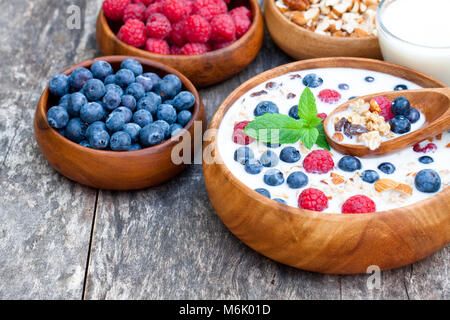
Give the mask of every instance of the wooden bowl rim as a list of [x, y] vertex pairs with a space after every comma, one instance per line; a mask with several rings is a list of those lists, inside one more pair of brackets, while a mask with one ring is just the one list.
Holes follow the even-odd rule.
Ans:
[[150, 147], [138, 150], [121, 152], [106, 150], [101, 150], [85, 147], [68, 139], [60, 134], [53, 128], [48, 125], [46, 111], [46, 107], [48, 103], [48, 98], [50, 93], [48, 82], [41, 96], [37, 106], [38, 115], [43, 119], [50, 130], [50, 134], [54, 135], [55, 139], [68, 144], [78, 151], [98, 156], [107, 154], [110, 156], [124, 157], [129, 156], [144, 156], [164, 152], [167, 148], [171, 148], [178, 143], [180, 137], [184, 137], [192, 126], [199, 114], [202, 105], [198, 91], [188, 78], [180, 72], [173, 68], [164, 64], [144, 58], [128, 56], [114, 55], [116, 56], [104, 56], [86, 60], [70, 66], [59, 72], [64, 74], [69, 75], [76, 69], [82, 67], [88, 68], [95, 62], [101, 60], [111, 63], [118, 63], [130, 58], [138, 60], [141, 64], [164, 72], [168, 74], [174, 74], [179, 77], [186, 90], [192, 93], [196, 100], [192, 114], [192, 118], [184, 128], [184, 130], [172, 138], [160, 144]]
[[360, 42], [363, 46], [365, 41], [366, 42], [378, 41], [378, 36], [370, 36], [361, 38], [339, 37], [335, 37], [327, 35], [323, 35], [318, 33], [316, 33], [294, 23], [285, 17], [277, 8], [274, 0], [266, 0], [267, 8], [275, 13], [275, 15], [281, 22], [283, 19], [286, 23], [285, 24], [298, 29], [300, 33], [304, 33], [321, 41], [332, 41], [342, 45], [349, 42]]
[[119, 39], [112, 31], [102, 9], [100, 9], [99, 18], [103, 26], [105, 31], [110, 38], [113, 38], [121, 44], [125, 48], [130, 51], [133, 50], [137, 50], [148, 56], [148, 58], [159, 59], [163, 57], [174, 59], [180, 61], [192, 61], [193, 58], [205, 58], [205, 59], [214, 57], [217, 53], [230, 52], [234, 51], [239, 48], [247, 42], [255, 34], [259, 24], [262, 19], [262, 15], [260, 7], [257, 0], [247, 0], [250, 4], [252, 15], [252, 21], [250, 29], [240, 38], [238, 39], [230, 45], [220, 49], [211, 51], [203, 54], [189, 55], [174, 55], [170, 54], [166, 55], [153, 53], [127, 44]]
[[[385, 65], [383, 66], [392, 67], [388, 70], [402, 71], [415, 74], [421, 78], [430, 81], [435, 82], [437, 86], [445, 87], [446, 85], [430, 76], [416, 70], [396, 64], [374, 59], [349, 57], [331, 58], [320, 58], [298, 61], [279, 66], [275, 68], [268, 70], [248, 80], [231, 92], [218, 108], [209, 125], [208, 129], [219, 129], [224, 116], [231, 106], [244, 94], [248, 92], [258, 85], [273, 78], [292, 72], [299, 71], [308, 70], [310, 64], [333, 64], [333, 66], [314, 67], [309, 69], [332, 68], [344, 68], [363, 69], [381, 72], [376, 70], [376, 66]], [[242, 192], [262, 203], [266, 206], [272, 207], [291, 215], [301, 214], [315, 219], [324, 220], [352, 219], [356, 220], [365, 221], [370, 220], [374, 217], [388, 216], [395, 214], [395, 210], [400, 208], [409, 211], [414, 211], [414, 208], [420, 206], [431, 206], [433, 202], [442, 200], [450, 196], [450, 187], [447, 187], [429, 198], [409, 205], [397, 208], [365, 214], [352, 214], [330, 213], [318, 212], [294, 207], [274, 201], [260, 194], [249, 187], [239, 180], [228, 168], [225, 164], [216, 145], [214, 149], [216, 161], [212, 165], [217, 166], [226, 179]], [[350, 62], [366, 64], [358, 68], [345, 65]], [[241, 95], [235, 94], [244, 88], [247, 90]], [[217, 138], [211, 143], [217, 144]], [[382, 73], [391, 74], [387, 71]]]

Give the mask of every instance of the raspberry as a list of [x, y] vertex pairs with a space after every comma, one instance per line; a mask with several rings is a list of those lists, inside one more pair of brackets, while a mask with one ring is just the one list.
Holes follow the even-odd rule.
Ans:
[[159, 39], [157, 39], [149, 38], [146, 43], [146, 50], [154, 53], [167, 55], [171, 53], [170, 52], [169, 46], [166, 41]]
[[148, 19], [146, 28], [147, 34], [149, 38], [164, 39], [170, 34], [171, 30], [171, 25], [169, 21], [163, 14], [159, 13], [153, 13]]
[[223, 48], [227, 47], [236, 41], [236, 38], [233, 39], [233, 40], [225, 42], [217, 43], [213, 43], [213, 50], [219, 50]]
[[334, 162], [329, 152], [325, 150], [314, 150], [306, 156], [303, 162], [303, 166], [308, 173], [316, 173], [323, 174], [328, 172], [332, 170], [334, 166]]
[[145, 26], [143, 22], [139, 20], [135, 19], [131, 19], [126, 22], [120, 29], [117, 35], [119, 39], [128, 44], [137, 47], [142, 47], [145, 43], [146, 39], [146, 35]]
[[185, 6], [185, 2], [181, 0], [164, 0], [163, 3], [162, 10], [161, 12], [168, 18], [171, 23], [175, 23], [182, 20], [186, 19], [189, 14], [186, 10]]
[[235, 37], [235, 27], [234, 22], [231, 16], [227, 14], [221, 14], [215, 16], [211, 21], [211, 40], [218, 42], [225, 42], [233, 40]]
[[193, 6], [193, 14], [197, 14], [203, 16], [207, 21], [211, 21], [211, 19], [215, 16], [219, 14], [224, 14], [228, 11], [226, 3], [222, 0], [195, 0]]
[[144, 5], [140, 4], [130, 4], [125, 8], [123, 16], [123, 21], [125, 22], [131, 19], [135, 19], [143, 21], [145, 17], [145, 12], [146, 8]]
[[234, 142], [241, 145], [247, 145], [253, 142], [255, 140], [254, 139], [245, 134], [243, 131], [247, 125], [251, 121], [241, 121], [234, 126], [234, 131], [232, 137], [233, 142]]
[[132, 3], [139, 4], [141, 4], [147, 7], [149, 5], [155, 1], [156, 0], [132, 0]]
[[243, 36], [250, 28], [251, 24], [251, 20], [247, 17], [243, 15], [239, 15], [235, 14], [236, 15], [232, 15], [233, 20], [235, 24], [236, 30], [236, 34], [237, 38], [239, 38]]
[[336, 91], [331, 89], [325, 89], [321, 91], [320, 91], [318, 95], [318, 97], [322, 102], [332, 104], [336, 103], [341, 99], [341, 95]]
[[185, 38], [184, 37], [184, 22], [182, 21], [172, 25], [172, 30], [170, 35], [170, 39], [172, 43], [177, 45], [178, 46], [183, 46], [186, 42]]
[[362, 195], [355, 195], [346, 200], [342, 206], [342, 213], [366, 213], [375, 212], [376, 210], [376, 206], [373, 200], [372, 200], [366, 196]]
[[147, 19], [154, 13], [161, 13], [163, 4], [162, 2], [157, 2], [150, 4], [147, 8], [145, 12], [145, 19]]
[[117, 21], [122, 20], [125, 8], [130, 4], [130, 0], [105, 0], [103, 3], [102, 8], [104, 13], [106, 17], [107, 18], [113, 21]]
[[326, 119], [327, 115], [326, 113], [320, 113], [316, 115], [318, 116], [317, 117], [321, 118], [322, 120], [322, 124], [325, 119]]
[[298, 199], [298, 204], [299, 208], [304, 209], [321, 212], [328, 207], [328, 199], [326, 195], [321, 191], [317, 189], [313, 188], [310, 188], [303, 190]]
[[229, 13], [232, 17], [235, 15], [246, 16], [250, 19], [252, 18], [252, 14], [250, 10], [247, 7], [243, 6], [239, 6], [241, 7], [237, 7], [230, 11]]
[[426, 145], [422, 142], [420, 143], [418, 143], [413, 146], [413, 151], [420, 153], [427, 153], [431, 152], [432, 153], [436, 151], [437, 147], [434, 143], [427, 143]]
[[190, 16], [192, 14], [193, 10], [193, 1], [189, 0], [184, 0], [184, 8], [186, 17]]
[[203, 54], [209, 51], [210, 51], [210, 47], [206, 44], [202, 43], [188, 43], [182, 47], [181, 52], [184, 55], [190, 55]]
[[211, 33], [211, 25], [202, 16], [198, 15], [193, 15], [186, 20], [184, 26], [184, 35], [186, 39], [190, 42], [195, 43], [206, 43], [210, 39]]
[[179, 55], [183, 54], [181, 52], [181, 47], [174, 45], [173, 44], [170, 48], [170, 54], [173, 55]]
[[373, 98], [377, 103], [381, 109], [380, 115], [384, 117], [385, 121], [388, 122], [395, 117], [391, 110], [391, 104], [392, 104], [391, 100], [390, 100], [385, 97], [381, 96], [378, 96]]

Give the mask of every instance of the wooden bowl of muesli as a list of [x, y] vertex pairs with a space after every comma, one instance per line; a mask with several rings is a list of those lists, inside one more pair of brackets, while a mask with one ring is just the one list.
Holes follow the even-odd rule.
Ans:
[[[307, 26], [300, 26], [296, 18], [296, 14], [301, 12], [290, 14], [292, 11], [288, 9], [280, 9], [288, 12], [282, 13], [274, 0], [265, 0], [264, 15], [267, 28], [274, 42], [287, 54], [297, 60], [324, 57], [358, 57], [378, 59], [382, 59], [381, 51], [378, 41], [378, 37], [374, 35], [360, 34], [357, 30], [353, 32], [351, 36], [343, 36], [338, 32], [333, 35], [323, 34], [312, 31], [312, 28]], [[308, 13], [305, 20], [309, 20], [308, 15], [316, 13]], [[300, 20], [303, 19], [300, 13]]]
[[[204, 178], [209, 197], [219, 217], [233, 234], [254, 250], [274, 260], [293, 267], [310, 271], [332, 274], [349, 274], [366, 273], [369, 267], [376, 266], [383, 270], [397, 268], [421, 260], [450, 243], [450, 187], [443, 183], [440, 191], [429, 195], [425, 199], [402, 206], [394, 203], [388, 210], [382, 209], [372, 213], [360, 214], [342, 214], [311, 211], [273, 201], [275, 190], [263, 184], [261, 176], [247, 175], [243, 169], [236, 170], [241, 164], [233, 160], [233, 152], [239, 145], [233, 143], [230, 132], [233, 130], [234, 118], [228, 117], [228, 111], [240, 118], [242, 109], [232, 109], [235, 105], [253, 106], [252, 101], [256, 103], [263, 91], [268, 91], [267, 85], [283, 76], [289, 76], [284, 79], [305, 73], [336, 68], [336, 75], [340, 77], [346, 73], [339, 68], [355, 69], [382, 74], [403, 79], [422, 87], [445, 87], [443, 83], [417, 71], [401, 66], [377, 60], [356, 58], [323, 58], [296, 62], [278, 67], [260, 74], [244, 83], [230, 94], [218, 109], [208, 127], [218, 134], [204, 145]], [[272, 199], [262, 195], [247, 183], [255, 176], [259, 184], [272, 192]], [[450, 137], [450, 133], [442, 141], [443, 147], [440, 159], [447, 168], [445, 144]], [[280, 90], [286, 94], [287, 83], [283, 83]], [[299, 170], [304, 170], [301, 165], [305, 163], [300, 162]], [[282, 102], [278, 100], [281, 112]], [[297, 87], [297, 83], [292, 82], [293, 87]], [[366, 170], [367, 162], [362, 164]], [[397, 153], [392, 157], [400, 157]], [[417, 192], [413, 196], [421, 196]], [[249, 107], [251, 113], [254, 107]], [[209, 153], [212, 158], [206, 158]], [[268, 171], [261, 171], [261, 175]]]

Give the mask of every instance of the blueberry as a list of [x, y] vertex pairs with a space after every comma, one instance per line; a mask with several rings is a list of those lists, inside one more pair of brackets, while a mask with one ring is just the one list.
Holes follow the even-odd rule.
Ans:
[[272, 167], [276, 166], [279, 162], [279, 159], [276, 153], [270, 150], [267, 150], [261, 155], [260, 160], [261, 164], [265, 167]]
[[251, 159], [245, 162], [245, 171], [250, 174], [254, 175], [259, 174], [262, 170], [263, 167], [262, 166], [259, 160], [253, 159]]
[[195, 98], [193, 94], [191, 92], [187, 91], [182, 91], [174, 97], [172, 104], [178, 111], [187, 110], [193, 107], [195, 103]]
[[71, 94], [67, 94], [63, 96], [62, 96], [59, 101], [58, 105], [67, 109], [69, 105], [70, 101]]
[[105, 117], [105, 111], [103, 107], [103, 106], [98, 103], [94, 102], [93, 102], [86, 104], [81, 108], [80, 113], [80, 119], [89, 124], [102, 119]]
[[292, 189], [297, 189], [305, 187], [308, 183], [309, 180], [306, 174], [302, 173], [304, 172], [297, 171], [292, 173], [288, 176], [287, 181], [288, 186]]
[[361, 175], [362, 180], [368, 183], [372, 184], [376, 182], [380, 178], [378, 173], [376, 171], [372, 170], [366, 170], [362, 172], [362, 177]]
[[137, 83], [141, 84], [145, 91], [147, 92], [153, 89], [153, 83], [152, 79], [149, 78], [142, 75], [140, 75], [136, 77], [136, 83]]
[[135, 151], [140, 150], [142, 149], [140, 145], [137, 143], [136, 144], [132, 144], [129, 149], [128, 151]]
[[341, 90], [347, 90], [349, 89], [349, 85], [345, 83], [342, 83], [338, 85], [338, 88]]
[[105, 86], [111, 84], [115, 84], [115, 75], [110, 75], [106, 77], [104, 81]]
[[65, 137], [74, 142], [79, 143], [85, 139], [85, 135], [87, 127], [87, 125], [79, 118], [72, 118], [68, 123], [65, 130]]
[[366, 76], [364, 80], [367, 82], [372, 83], [370, 82], [374, 82], [375, 78], [374, 80], [374, 77], [370, 76]]
[[82, 147], [83, 146], [86, 147], [91, 148], [91, 145], [90, 145], [88, 140], [84, 140], [79, 143]]
[[407, 90], [408, 88], [407, 86], [403, 84], [398, 84], [400, 85], [396, 85], [394, 88], [394, 92], [395, 91]]
[[142, 146], [147, 147], [153, 146], [162, 143], [164, 140], [164, 132], [160, 126], [155, 124], [151, 123], [142, 128], [140, 132], [140, 141]]
[[111, 150], [116, 151], [127, 151], [130, 149], [132, 142], [131, 143], [131, 138], [129, 134], [123, 131], [119, 131], [114, 133], [111, 137], [110, 142], [110, 146]]
[[57, 129], [57, 131], [60, 135], [65, 136], [65, 128], [61, 129]]
[[122, 130], [122, 129], [126, 122], [125, 119], [124, 114], [120, 112], [111, 112], [113, 113], [109, 114], [106, 120], [106, 126], [110, 132], [114, 132]]
[[61, 97], [65, 95], [69, 92], [69, 78], [67, 75], [61, 74], [57, 74], [50, 79], [49, 86], [50, 92], [56, 96]]
[[100, 60], [93, 63], [90, 69], [92, 73], [94, 78], [104, 81], [108, 76], [113, 75], [114, 72], [112, 67], [109, 63], [105, 61]]
[[280, 170], [276, 169], [270, 169], [265, 172], [264, 177], [263, 179], [266, 184], [270, 186], [278, 186], [284, 183], [284, 178], [283, 174]]
[[179, 133], [183, 128], [182, 126], [177, 123], [170, 125], [170, 129], [169, 127], [170, 132], [170, 136], [173, 137]]
[[115, 91], [113, 90], [109, 90], [111, 91], [107, 91], [103, 98], [102, 102], [104, 103], [106, 109], [110, 111], [111, 111], [117, 108], [121, 103], [121, 98], [119, 94]]
[[149, 124], [153, 122], [153, 118], [150, 112], [144, 109], [142, 109], [137, 111], [136, 111], [133, 116], [133, 119], [134, 123], [138, 124], [139, 126], [144, 127]]
[[130, 84], [135, 82], [135, 76], [133, 72], [127, 69], [122, 69], [118, 71], [115, 76], [115, 83], [121, 87], [121, 88], [125, 88], [129, 86]]
[[90, 101], [94, 101], [99, 100], [105, 95], [106, 91], [105, 87], [102, 81], [101, 81], [97, 79], [92, 79], [87, 81], [83, 88], [83, 92], [88, 100]]
[[179, 92], [177, 89], [177, 84], [173, 81], [169, 80], [165, 80], [163, 79], [154, 86], [152, 90], [157, 94], [160, 95], [163, 101], [166, 100], [174, 98]]
[[303, 78], [303, 81], [302, 81], [304, 85], [310, 88], [316, 88], [322, 85], [323, 83], [323, 79], [318, 76], [317, 74], [312, 73], [307, 75]]
[[410, 122], [412, 124], [416, 122], [420, 119], [420, 114], [418, 110], [414, 108], [410, 108], [409, 112], [407, 113], [406, 117]]
[[131, 110], [125, 107], [121, 106], [113, 111], [115, 113], [122, 113], [124, 117], [126, 123], [130, 122], [133, 116], [133, 114]]
[[441, 180], [439, 175], [436, 171], [429, 169], [425, 169], [418, 172], [415, 178], [415, 185], [418, 190], [425, 193], [433, 193], [439, 191], [439, 190], [441, 186]]
[[143, 86], [139, 83], [133, 83], [129, 85], [125, 92], [125, 94], [134, 96], [137, 101], [145, 96], [145, 90]]
[[158, 120], [154, 122], [154, 124], [159, 126], [163, 131], [164, 133], [164, 137], [167, 138], [170, 136], [170, 126], [166, 121], [162, 120]]
[[122, 130], [127, 133], [129, 134], [132, 143], [136, 143], [138, 141], [139, 137], [139, 133], [141, 129], [141, 128], [138, 124], [134, 123], [127, 123], [123, 126]]
[[342, 170], [348, 172], [353, 172], [362, 168], [362, 167], [361, 163], [359, 159], [353, 156], [345, 156], [341, 158], [338, 163], [338, 167]]
[[170, 105], [174, 106], [174, 99], [169, 99], [171, 100], [167, 100], [163, 103], [167, 104], [171, 104]]
[[68, 124], [69, 120], [69, 115], [67, 111], [64, 107], [59, 106], [55, 106], [51, 108], [50, 108], [47, 113], [47, 120], [50, 126], [56, 129], [60, 129], [65, 127]]
[[294, 119], [298, 120], [300, 119], [298, 115], [298, 105], [295, 105], [291, 107], [288, 114], [289, 116], [290, 117]]
[[70, 76], [69, 77], [69, 82], [71, 87], [74, 91], [78, 91], [82, 89], [87, 81], [94, 78], [93, 77], [92, 72], [85, 68], [79, 68], [75, 70], [74, 70]]
[[121, 87], [116, 84], [107, 84], [105, 87], [105, 88], [107, 92], [112, 91], [116, 92], [119, 96], [122, 96], [124, 93], [123, 89]]
[[254, 159], [254, 154], [252, 150], [248, 147], [244, 146], [237, 148], [236, 151], [234, 153], [234, 160], [242, 164], [245, 164], [245, 162], [251, 159]]
[[280, 113], [276, 104], [270, 101], [263, 101], [258, 104], [254, 110], [254, 116], [256, 117], [261, 116], [267, 113]]
[[348, 100], [350, 100], [348, 101], [355, 99], [359, 97], [357, 96], [351, 96], [351, 98], [350, 96]]
[[185, 126], [186, 126], [189, 121], [190, 121], [192, 117], [192, 113], [190, 111], [186, 110], [182, 110], [177, 116], [177, 122], [184, 127]]
[[144, 73], [143, 76], [151, 79], [152, 81], [152, 85], [153, 87], [162, 80], [161, 79], [156, 73], [148, 72], [150, 73]]
[[161, 97], [152, 92], [147, 95], [139, 100], [137, 104], [137, 110], [144, 109], [148, 111], [155, 117], [159, 104], [160, 106], [162, 102]]
[[71, 94], [68, 105], [67, 110], [70, 115], [74, 117], [75, 117], [79, 116], [81, 107], [89, 102], [88, 101], [88, 100], [82, 93], [76, 92], [72, 94]]
[[288, 163], [294, 163], [300, 160], [301, 156], [299, 151], [296, 148], [292, 147], [284, 147], [280, 153], [280, 159], [285, 162]]
[[143, 68], [140, 62], [135, 59], [129, 58], [128, 58], [121, 63], [121, 69], [127, 69], [133, 72], [134, 76], [138, 76], [142, 74], [143, 72]]
[[434, 159], [432, 157], [428, 156], [423, 156], [421, 157], [417, 160], [420, 160], [418, 161], [424, 164], [429, 164], [434, 162]]
[[385, 163], [381, 163], [378, 167], [378, 169], [382, 172], [386, 174], [392, 174], [394, 173], [396, 169], [394, 165], [393, 164], [388, 162], [383, 162]]
[[96, 131], [101, 131], [106, 130], [106, 124], [102, 121], [97, 121], [89, 125], [86, 131], [86, 137], [88, 138]]
[[391, 131], [397, 134], [403, 134], [409, 132], [411, 129], [411, 124], [409, 120], [405, 117], [401, 115], [398, 115], [391, 119], [389, 123], [391, 128]]
[[110, 141], [110, 137], [109, 133], [105, 130], [95, 130], [89, 137], [89, 144], [90, 144], [92, 148], [101, 150], [106, 148], [108, 145]]
[[271, 194], [270, 193], [267, 189], [263, 188], [258, 188], [254, 190], [256, 191], [256, 192], [270, 199], [271, 198]]
[[157, 109], [156, 116], [158, 120], [163, 120], [170, 124], [176, 123], [177, 119], [177, 114], [175, 109], [173, 106], [166, 104], [160, 104]]
[[286, 205], [287, 204], [285, 200], [278, 198], [274, 198], [273, 200], [275, 201]]
[[411, 107], [410, 104], [409, 100], [403, 97], [398, 97], [394, 99], [391, 105], [391, 110], [394, 115], [399, 115], [406, 116], [409, 112]]
[[136, 100], [133, 96], [129, 95], [123, 95], [121, 98], [121, 105], [122, 105], [126, 107], [132, 111], [134, 111], [136, 110], [136, 106], [137, 104]]
[[272, 148], [275, 149], [281, 147], [281, 144], [277, 143], [271, 143], [267, 142], [266, 145], [268, 148]]
[[176, 94], [180, 93], [180, 92], [182, 88], [182, 83], [180, 79], [175, 75], [171, 74], [169, 74], [163, 77], [163, 79], [164, 81], [168, 81], [175, 89], [176, 90]]

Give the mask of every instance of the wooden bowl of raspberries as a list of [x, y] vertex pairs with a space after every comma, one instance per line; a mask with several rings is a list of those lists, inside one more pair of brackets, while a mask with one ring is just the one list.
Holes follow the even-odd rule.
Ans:
[[37, 142], [43, 154], [51, 165], [59, 172], [70, 179], [91, 187], [112, 190], [126, 190], [139, 189], [159, 184], [170, 179], [179, 173], [188, 165], [189, 161], [185, 161], [187, 155], [180, 156], [180, 151], [173, 157], [172, 152], [182, 142], [187, 142], [187, 146], [194, 151], [194, 132], [202, 132], [206, 123], [204, 108], [197, 91], [193, 85], [184, 75], [172, 68], [148, 59], [121, 56], [109, 56], [85, 61], [72, 66], [51, 78], [40, 99], [34, 116], [34, 129]]
[[198, 87], [204, 87], [224, 81], [245, 68], [256, 56], [262, 45], [264, 29], [262, 15], [258, 2], [254, 0], [105, 0], [99, 14], [97, 22], [97, 40], [100, 50], [106, 55], [124, 55], [142, 57], [166, 64], [178, 70], [186, 76]]
[[324, 0], [266, 0], [264, 10], [265, 19], [268, 30], [274, 41], [285, 53], [298, 60], [323, 57], [357, 57], [382, 59], [381, 53], [376, 32], [375, 16], [379, 0], [338, 0], [334, 1]]

